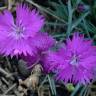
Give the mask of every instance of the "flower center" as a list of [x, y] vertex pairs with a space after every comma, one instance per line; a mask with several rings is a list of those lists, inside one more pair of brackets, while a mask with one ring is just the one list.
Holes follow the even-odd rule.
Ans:
[[17, 33], [15, 34], [19, 34], [23, 33], [24, 29], [23, 31], [23, 27], [17, 27], [15, 31]]
[[12, 29], [12, 33], [9, 34], [9, 36], [11, 36], [17, 39], [24, 37], [24, 34], [23, 34], [25, 30], [23, 26], [21, 26], [13, 25]]
[[24, 27], [20, 26], [16, 26], [15, 30], [14, 31], [16, 39], [23, 37], [24, 37], [24, 33], [23, 35], [24, 31]]
[[71, 59], [70, 64], [72, 65], [76, 65], [77, 67], [78, 63], [78, 57], [74, 54]]

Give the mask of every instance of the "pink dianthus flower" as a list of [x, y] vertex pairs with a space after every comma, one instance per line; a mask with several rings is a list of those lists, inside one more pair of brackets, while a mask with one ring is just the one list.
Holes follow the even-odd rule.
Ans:
[[[31, 10], [25, 5], [20, 4], [16, 6], [16, 19], [14, 19], [11, 12], [7, 10], [4, 10], [3, 13], [0, 13], [0, 52], [5, 55], [9, 55], [13, 56], [15, 55], [19, 55], [23, 54], [23, 55], [27, 56], [27, 54], [31, 55], [35, 54], [38, 50], [38, 49], [42, 50], [42, 49], [44, 50], [48, 48], [53, 45], [54, 41], [53, 38], [46, 33], [41, 33], [40, 30], [41, 28], [44, 24], [44, 20], [43, 16], [39, 14], [39, 12], [35, 10]], [[44, 40], [46, 41], [42, 41], [42, 39]]]
[[67, 82], [80, 83], [85, 84], [91, 82], [89, 81], [93, 79], [93, 71], [95, 66], [96, 68], [96, 47], [93, 45], [91, 40], [84, 39], [84, 36], [80, 35], [78, 34], [80, 33], [74, 33], [73, 38], [71, 39], [67, 39], [66, 44], [61, 48], [57, 51], [56, 52], [50, 51], [46, 54], [45, 55], [43, 58], [43, 64], [45, 68], [48, 72], [54, 72], [56, 75], [55, 76], [57, 80], [59, 80]]

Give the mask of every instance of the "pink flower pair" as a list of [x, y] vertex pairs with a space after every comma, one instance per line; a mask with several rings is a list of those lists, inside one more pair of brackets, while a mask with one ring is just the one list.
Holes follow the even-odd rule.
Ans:
[[[0, 13], [0, 53], [5, 55], [6, 56], [10, 55], [11, 57], [15, 55], [17, 56], [20, 55], [26, 56], [30, 56], [32, 57], [27, 57], [27, 60], [29, 60], [29, 63], [32, 64], [34, 59], [35, 62], [39, 56], [41, 60], [44, 67], [47, 72], [51, 72], [55, 73], [55, 76], [57, 80], [62, 80], [66, 82], [81, 83], [85, 84], [91, 82], [89, 81], [93, 79], [93, 72], [94, 68], [96, 65], [96, 50], [95, 46], [92, 45], [92, 42], [93, 41], [84, 39], [84, 36], [79, 35], [79, 33], [74, 33], [73, 38], [71, 39], [67, 39], [65, 44], [63, 44], [62, 48], [58, 49], [60, 50], [55, 51], [47, 50], [55, 44], [55, 40], [50, 36], [46, 33], [39, 32], [44, 23], [44, 17], [41, 15], [39, 15], [39, 12], [35, 10], [31, 10], [25, 5], [18, 5], [16, 8], [16, 19], [14, 19], [10, 11], [6, 10], [2, 12], [4, 13]], [[45, 54], [40, 57], [39, 53], [44, 52], [44, 51], [48, 51]], [[31, 61], [30, 59], [32, 59], [32, 63]]]

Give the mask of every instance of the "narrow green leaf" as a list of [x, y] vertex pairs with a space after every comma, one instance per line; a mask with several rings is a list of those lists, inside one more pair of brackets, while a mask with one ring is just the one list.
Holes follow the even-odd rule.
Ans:
[[[78, 19], [73, 23], [72, 28], [73, 29], [78, 26], [81, 22], [89, 13], [89, 12], [84, 13], [86, 14], [81, 15], [79, 19]], [[70, 1], [71, 0], [69, 0], [69, 1]]]
[[[54, 2], [50, 2], [50, 3], [53, 8], [53, 9], [50, 9], [50, 12], [55, 15], [65, 20], [66, 22], [68, 18], [68, 14], [67, 7], [60, 1], [62, 0], [59, 0], [59, 3]], [[54, 8], [56, 10], [53, 10]]]
[[52, 16], [58, 20], [64, 23], [65, 23], [67, 22], [63, 20], [65, 19], [62, 19], [59, 17], [53, 14], [51, 10], [46, 9], [45, 7], [41, 6], [34, 2], [32, 1], [34, 0], [30, 1], [32, 0], [25, 0], [36, 7], [42, 11]]
[[80, 0], [72, 0], [72, 4], [74, 8], [78, 6], [77, 5], [82, 1]]
[[69, 12], [68, 19], [68, 26], [66, 36], [67, 34], [67, 38], [69, 38], [71, 32], [72, 24], [72, 14], [73, 12], [71, 4], [71, 0], [68, 0], [68, 14]]
[[83, 0], [75, 0], [77, 1], [76, 4], [77, 5]]
[[75, 96], [78, 91], [81, 87], [80, 83], [79, 85], [78, 83], [76, 87], [75, 88], [75, 89], [70, 96]]
[[52, 95], [56, 96], [56, 88], [55, 83], [53, 79], [53, 78], [48, 75], [48, 78], [50, 86], [52, 93]]
[[96, 26], [95, 26], [90, 22], [87, 21], [86, 23], [88, 27], [88, 30], [91, 32], [96, 34]]
[[89, 32], [88, 31], [88, 27], [85, 20], [83, 18], [83, 23], [86, 33], [89, 38], [91, 38]]
[[85, 86], [84, 86], [81, 91], [80, 94], [80, 96], [83, 96], [84, 92], [85, 92], [87, 87]]
[[40, 89], [43, 85], [47, 80], [47, 77], [46, 75], [43, 81], [42, 81], [39, 87]]

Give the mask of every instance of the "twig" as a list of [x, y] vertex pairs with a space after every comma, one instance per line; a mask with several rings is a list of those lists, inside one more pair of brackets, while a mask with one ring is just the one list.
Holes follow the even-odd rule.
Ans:
[[11, 65], [9, 60], [8, 57], [5, 57], [6, 60], [8, 65], [9, 69], [11, 69]]
[[[13, 75], [9, 75], [12, 74], [5, 71], [5, 70], [0, 67], [0, 72], [2, 73], [7, 77], [8, 77], [13, 80], [15, 79], [11, 76]], [[9, 77], [9, 76], [10, 76], [11, 77]]]
[[11, 10], [12, 8], [12, 6], [14, 2], [13, 1], [15, 0], [8, 0], [8, 10]]
[[5, 70], [0, 67], [0, 72], [7, 76], [11, 73], [6, 72]]
[[16, 87], [16, 83], [14, 84], [7, 90], [5, 92], [3, 95], [5, 95], [15, 87]]
[[[3, 92], [4, 92], [4, 89], [3, 91], [2, 86], [0, 86], [0, 91]], [[0, 94], [0, 96], [1, 96], [1, 95]]]
[[1, 78], [4, 83], [8, 86], [9, 86], [9, 82], [3, 77]]
[[16, 96], [14, 95], [4, 95], [0, 94], [0, 96]]
[[18, 73], [16, 72], [12, 73], [11, 73], [5, 77], [9, 78], [15, 75], [16, 74]]
[[5, 5], [4, 7], [0, 7], [0, 10], [3, 10], [7, 8]]
[[20, 91], [14, 90], [15, 95], [17, 96], [21, 96], [21, 93], [18, 92]]

